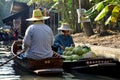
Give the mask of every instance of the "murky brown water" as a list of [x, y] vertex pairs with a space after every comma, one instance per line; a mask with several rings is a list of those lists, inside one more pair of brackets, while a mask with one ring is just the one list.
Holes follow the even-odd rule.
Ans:
[[[12, 64], [14, 64], [14, 62], [12, 60], [11, 61], [4, 65], [5, 66], [0, 66], [0, 80], [116, 80], [118, 79], [103, 76], [99, 75], [86, 74], [75, 72], [77, 71], [73, 71], [70, 73], [64, 72], [63, 75], [57, 76], [39, 76], [32, 74], [31, 74], [27, 72], [25, 72], [21, 70]], [[3, 50], [0, 48], [0, 64], [5, 62], [6, 61], [10, 58], [10, 52], [7, 52], [7, 53]]]

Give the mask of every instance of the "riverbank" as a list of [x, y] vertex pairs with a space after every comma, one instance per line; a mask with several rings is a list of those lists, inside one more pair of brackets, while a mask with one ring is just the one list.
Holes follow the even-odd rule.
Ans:
[[112, 33], [110, 33], [107, 35], [101, 36], [97, 34], [95, 34], [89, 37], [85, 36], [85, 34], [83, 33], [77, 33], [72, 35], [75, 43], [89, 44], [92, 45], [100, 46], [107, 47], [116, 48], [120, 48], [120, 33], [110, 32]]
[[[92, 45], [88, 44], [84, 44], [88, 46], [89, 46], [94, 53], [98, 56], [104, 56], [102, 57], [112, 58], [116, 60], [120, 61], [120, 49], [116, 48], [107, 47], [101, 46]], [[85, 45], [80, 43], [75, 43], [76, 47], [78, 45]]]
[[85, 34], [83, 33], [79, 33], [72, 35], [73, 36], [73, 40], [74, 40], [76, 46], [79, 45], [86, 45], [91, 47], [92, 51], [96, 53], [98, 55], [112, 58], [116, 59], [120, 61], [120, 33], [114, 33], [110, 35], [103, 36], [99, 36], [98, 34], [93, 35], [89, 37], [85, 36]]

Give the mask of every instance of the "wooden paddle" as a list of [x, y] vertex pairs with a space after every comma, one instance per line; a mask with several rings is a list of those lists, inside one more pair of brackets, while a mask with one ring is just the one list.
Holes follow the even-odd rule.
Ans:
[[0, 63], [0, 67], [4, 65], [5, 64], [6, 64], [10, 61], [14, 59], [18, 56], [24, 52], [26, 51], [23, 50], [16, 55], [11, 58], [5, 62], [1, 64]]

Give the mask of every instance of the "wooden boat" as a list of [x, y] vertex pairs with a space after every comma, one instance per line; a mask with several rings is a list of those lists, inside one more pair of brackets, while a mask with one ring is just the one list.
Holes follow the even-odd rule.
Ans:
[[[22, 59], [18, 56], [14, 59], [14, 64], [19, 67], [30, 72], [40, 75], [47, 74], [62, 74], [63, 72], [63, 67], [62, 69], [63, 62], [63, 58], [61, 57], [54, 57], [43, 59], [38, 60], [28, 59], [29, 58]], [[12, 52], [13, 56], [19, 55], [18, 54], [20, 50], [21, 52], [22, 48], [21, 47], [22, 41], [16, 41], [14, 42], [13, 43], [11, 48]]]
[[83, 58], [76, 61], [64, 61], [63, 66], [64, 71], [71, 72], [74, 70], [75, 71], [82, 73], [92, 74], [99, 75], [107, 76], [112, 77], [119, 77], [119, 74], [117, 73], [120, 73], [120, 62], [112, 58], [98, 57], [94, 57], [96, 58]]
[[100, 75], [112, 77], [119, 77], [119, 74], [117, 73], [120, 73], [120, 63], [117, 61], [111, 58], [108, 58], [98, 57], [96, 58], [88, 58], [84, 59], [86, 58], [82, 59], [77, 60], [79, 61], [75, 61], [71, 62], [73, 61], [69, 61], [65, 62], [64, 60], [63, 67], [64, 71], [69, 72], [75, 71], [80, 73], [91, 74]]
[[[110, 74], [117, 72], [118, 70], [120, 71], [119, 67], [120, 63], [117, 61], [116, 61], [112, 58], [99, 57], [93, 58], [86, 58], [80, 59], [77, 61], [64, 61], [63, 58], [49, 58], [40, 60], [24, 59], [20, 59], [19, 56], [18, 57], [14, 59], [15, 66], [16, 65], [20, 66], [24, 69], [33, 73], [38, 74], [54, 73], [56, 74], [57, 73], [63, 73], [64, 71], [68, 71], [68, 72], [72, 70], [76, 70], [76, 71], [88, 73], [101, 74], [105, 74], [105, 75], [109, 73], [112, 73]], [[17, 41], [13, 43], [12, 48], [12, 52], [14, 56], [18, 53], [17, 52], [21, 51], [21, 46], [22, 42], [18, 41]]]
[[94, 58], [86, 58], [80, 59], [76, 61], [64, 61], [63, 66], [64, 69], [82, 69], [85, 68], [83, 69], [90, 68], [99, 67], [103, 67], [116, 66], [117, 61], [113, 60], [115, 59], [109, 58], [98, 57]]

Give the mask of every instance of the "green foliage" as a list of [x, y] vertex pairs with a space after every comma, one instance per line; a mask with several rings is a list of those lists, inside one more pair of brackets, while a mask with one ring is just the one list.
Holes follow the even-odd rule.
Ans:
[[106, 19], [105, 25], [109, 24], [110, 20], [111, 22], [111, 17], [112, 16], [108, 17], [107, 21]]
[[35, 0], [28, 0], [30, 1], [26, 4], [29, 6], [33, 5], [35, 2]]
[[54, 2], [58, 2], [60, 0], [53, 0]]
[[[92, 8], [90, 8], [87, 12], [88, 16], [92, 17], [91, 16], [94, 18], [94, 21], [100, 21], [102, 19], [106, 19], [105, 23], [106, 25], [110, 23], [111, 22], [115, 23], [119, 20], [117, 19], [120, 19], [120, 12], [119, 14], [120, 10], [120, 0], [103, 0], [99, 2], [98, 1], [100, 0], [94, 0], [96, 1], [92, 0], [90, 1], [95, 3]], [[94, 15], [96, 11], [97, 15], [95, 18]]]
[[96, 5], [95, 9], [99, 12], [100, 11], [104, 8], [104, 2], [101, 2], [97, 4]]
[[86, 11], [86, 15], [89, 16], [89, 17], [91, 21], [92, 22], [93, 22], [98, 13], [98, 12], [99, 11], [95, 10], [95, 6], [91, 7], [90, 9]]
[[76, 9], [78, 8], [77, 4], [79, 4], [77, 2], [79, 1], [71, 0], [28, 0], [30, 1], [26, 3], [29, 5], [29, 6], [35, 4], [36, 4], [35, 7], [38, 8], [41, 6], [45, 7], [49, 9], [48, 12], [51, 12], [49, 11], [54, 10], [60, 13], [61, 13], [62, 17], [62, 19], [63, 20], [59, 21], [59, 23], [64, 22], [65, 22], [69, 23], [71, 27], [73, 30], [73, 31], [76, 29], [74, 29], [77, 22], [77, 14]]
[[95, 19], [95, 21], [97, 21], [101, 19], [105, 16], [107, 15], [105, 14], [107, 14], [109, 10], [108, 11], [108, 6], [106, 6], [97, 16]]
[[27, 3], [31, 0], [15, 0], [15, 1]]
[[71, 3], [72, 5], [72, 0], [68, 0], [67, 4], [69, 12], [70, 11], [71, 11], [72, 6]]

